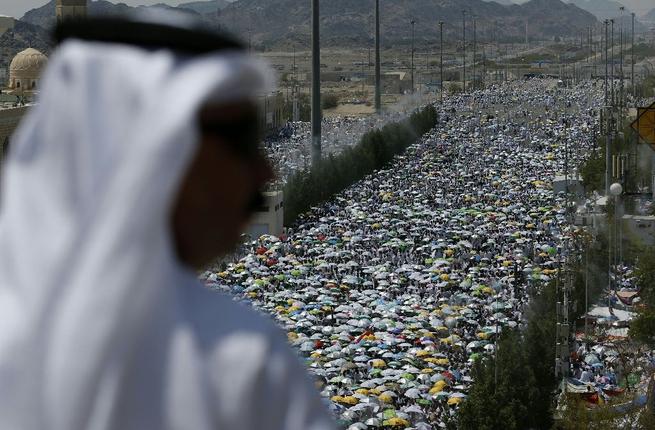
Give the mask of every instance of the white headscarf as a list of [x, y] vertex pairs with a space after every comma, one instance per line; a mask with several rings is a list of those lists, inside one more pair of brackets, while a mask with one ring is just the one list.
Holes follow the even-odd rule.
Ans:
[[0, 428], [9, 430], [210, 429], [323, 429], [332, 427], [298, 360], [287, 346], [284, 337], [269, 321], [224, 296], [205, 290], [174, 256], [169, 218], [180, 181], [198, 143], [197, 113], [202, 103], [250, 99], [269, 84], [265, 67], [256, 60], [236, 51], [183, 59], [166, 50], [146, 51], [135, 47], [70, 40], [55, 52], [45, 73], [39, 104], [32, 108], [15, 135], [2, 178], [0, 226]]

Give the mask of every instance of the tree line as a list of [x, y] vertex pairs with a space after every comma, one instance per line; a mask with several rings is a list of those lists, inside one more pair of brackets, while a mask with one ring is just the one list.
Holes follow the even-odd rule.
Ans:
[[370, 131], [363, 135], [359, 143], [346, 149], [339, 154], [326, 156], [316, 165], [298, 172], [289, 178], [284, 189], [285, 202], [284, 225], [291, 226], [300, 215], [306, 212], [312, 207], [324, 202], [366, 176], [386, 166], [399, 154], [437, 125], [438, 115], [434, 106], [429, 105], [415, 112], [404, 121], [388, 124], [380, 129]]

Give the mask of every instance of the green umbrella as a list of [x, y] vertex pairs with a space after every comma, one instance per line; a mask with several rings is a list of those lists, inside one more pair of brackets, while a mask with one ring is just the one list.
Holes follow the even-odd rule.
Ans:
[[383, 416], [385, 420], [388, 419], [395, 417], [396, 417], [396, 410], [392, 409], [387, 409], [383, 412]]

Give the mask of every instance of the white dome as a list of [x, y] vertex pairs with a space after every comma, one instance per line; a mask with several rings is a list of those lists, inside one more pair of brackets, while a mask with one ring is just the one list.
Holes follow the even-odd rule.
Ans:
[[47, 57], [36, 49], [29, 48], [15, 55], [9, 67], [9, 88], [22, 91], [35, 91], [38, 85], [41, 72], [44, 68], [47, 62]]
[[47, 62], [47, 57], [36, 49], [28, 48], [15, 56], [11, 62], [9, 70], [11, 75], [15, 75], [16, 78], [37, 78]]

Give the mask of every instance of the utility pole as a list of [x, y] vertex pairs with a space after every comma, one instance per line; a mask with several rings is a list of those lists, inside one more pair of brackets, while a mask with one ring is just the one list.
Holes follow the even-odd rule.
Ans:
[[526, 18], [525, 27], [525, 39], [526, 49], [528, 49], [529, 45], [528, 28], [528, 21]]
[[483, 86], [485, 85], [486, 81], [486, 48], [483, 44], [482, 64], [483, 68], [482, 78], [482, 82]]
[[320, 45], [319, 22], [320, 15], [319, 10], [319, 0], [312, 0], [312, 92], [311, 96], [312, 102], [311, 118], [312, 126], [312, 161], [314, 166], [317, 166], [321, 159], [321, 102], [320, 63]]
[[476, 20], [474, 16], [473, 17], [473, 63], [472, 67], [473, 79], [473, 90], [474, 92], [477, 88], [476, 83], [476, 62], [477, 46], [476, 25]]
[[380, 8], [379, 1], [381, 0], [376, 0], [375, 9], [375, 57], [376, 61], [375, 70], [375, 105], [376, 113], [379, 114], [381, 113], [381, 72], [380, 39]]
[[635, 12], [631, 13], [632, 19], [632, 23], [631, 46], [631, 79], [632, 93], [633, 99], [636, 98], [636, 90], [634, 70], [635, 63], [634, 50], [635, 27]]
[[614, 19], [610, 19], [611, 27], [611, 39], [610, 43], [611, 57], [611, 65], [610, 69], [611, 73], [611, 106], [615, 108], [615, 102], [614, 75], [614, 65], [615, 61], [614, 54]]
[[415, 23], [416, 21], [412, 19], [410, 22], [411, 24], [412, 33], [411, 46], [411, 94], [414, 94], [414, 49], [415, 27]]
[[619, 105], [620, 108], [623, 108], [624, 104], [624, 42], [624, 17], [623, 13], [626, 7], [622, 6], [620, 8], [621, 15], [620, 16], [620, 52], [620, 70]]
[[444, 78], [443, 73], [443, 26], [444, 22], [440, 20], [439, 24], [440, 30], [440, 100], [443, 104], [443, 87], [444, 83], [443, 78]]
[[298, 104], [298, 87], [296, 73], [297, 66], [296, 65], [296, 48], [294, 43], [293, 52], [293, 81], [292, 85], [293, 85], [292, 89], [293, 107], [293, 122], [297, 122], [300, 120]]
[[463, 91], [465, 94], [466, 90], [466, 21], [465, 17], [466, 15], [466, 11], [464, 10], [462, 11], [463, 21], [463, 71], [462, 75]]
[[[609, 71], [608, 72], [609, 63], [607, 55], [607, 48], [609, 37], [609, 20], [605, 19], [605, 49], [603, 50], [605, 54], [605, 106], [609, 106], [609, 89], [608, 82], [607, 78]], [[604, 119], [607, 121], [607, 118]]]

